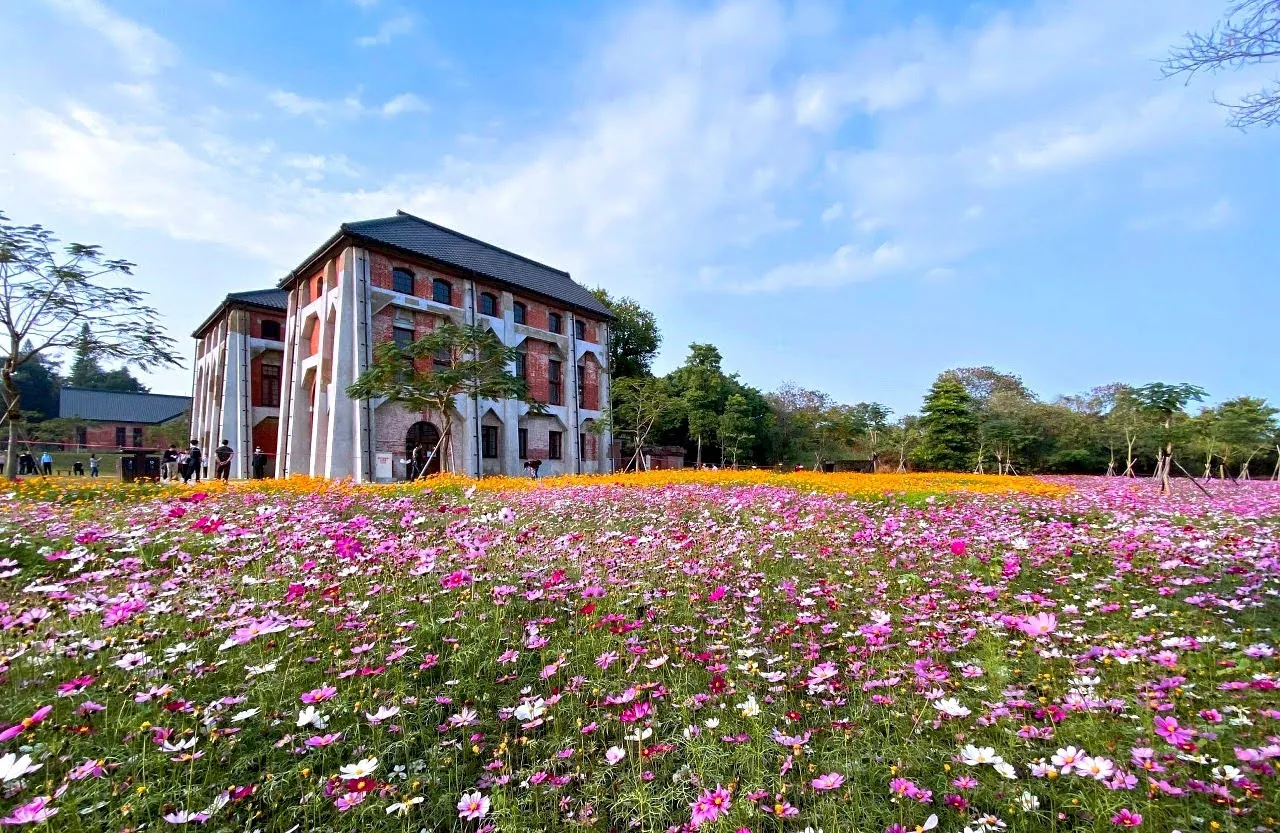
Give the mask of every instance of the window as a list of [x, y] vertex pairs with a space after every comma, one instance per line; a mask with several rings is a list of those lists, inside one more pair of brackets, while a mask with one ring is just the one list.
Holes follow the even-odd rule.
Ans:
[[528, 431], [525, 427], [518, 430], [518, 455], [522, 460], [528, 458]]
[[527, 309], [526, 305], [520, 302], [513, 302], [513, 322], [519, 324], [525, 324]]
[[393, 329], [393, 339], [395, 344], [398, 349], [403, 350], [407, 349], [414, 341], [414, 329], [397, 325]]
[[432, 297], [435, 302], [447, 305], [451, 305], [452, 301], [451, 290], [451, 286], [447, 281], [436, 279], [433, 282], [433, 288]]
[[275, 321], [263, 320], [260, 325], [261, 337], [265, 340], [281, 341], [281, 326], [279, 322]]
[[556, 360], [549, 360], [548, 365], [548, 392], [549, 404], [556, 405], [562, 405], [561, 362]]
[[260, 405], [264, 407], [278, 407], [280, 403], [281, 381], [281, 366], [273, 364], [263, 364], [261, 371], [261, 388]]
[[515, 359], [515, 366], [514, 375], [519, 378], [523, 379], [527, 379], [526, 357], [525, 353], [518, 353]]
[[132, 439], [133, 447], [138, 448], [143, 446], [143, 428], [139, 426], [134, 426], [132, 429]]
[[548, 455], [549, 459], [558, 460], [562, 458], [562, 440], [563, 434], [559, 431], [550, 431], [548, 434]]
[[498, 428], [495, 426], [481, 426], [482, 452], [482, 456], [487, 459], [493, 459], [498, 457]]
[[439, 368], [447, 368], [452, 365], [453, 357], [451, 350], [447, 347], [437, 350], [433, 357], [433, 366]]
[[488, 293], [482, 293], [480, 296], [479, 310], [481, 314], [498, 317], [498, 303], [495, 295]]
[[584, 433], [579, 433], [579, 458], [583, 460], [592, 459], [588, 456], [587, 447], [587, 435]]
[[577, 319], [574, 320], [575, 327], [575, 335], [578, 340], [587, 340], [586, 329], [586, 325], [584, 321]]
[[557, 313], [549, 312], [547, 317], [548, 323], [547, 328], [550, 332], [557, 333], [562, 333], [562, 319], [561, 315]]
[[126, 447], [126, 428], [122, 426], [118, 426], [115, 430], [116, 445], [121, 448]]
[[395, 268], [392, 272], [392, 288], [396, 292], [408, 295], [413, 295], [415, 286], [415, 277], [412, 271], [401, 268]]
[[579, 364], [577, 367], [577, 393], [578, 407], [581, 408], [585, 407], [585, 390], [584, 386], [585, 370], [585, 365]]

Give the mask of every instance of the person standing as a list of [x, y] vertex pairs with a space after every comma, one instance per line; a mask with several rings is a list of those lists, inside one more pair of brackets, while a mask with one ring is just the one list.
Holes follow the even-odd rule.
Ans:
[[53, 472], [53, 458], [50, 452], [47, 450], [43, 452], [41, 459], [41, 464], [44, 475], [51, 476]]
[[214, 450], [215, 464], [215, 479], [228, 480], [234, 451], [224, 438], [220, 445]]
[[91, 478], [95, 478], [99, 477], [100, 460], [95, 453], [91, 453], [88, 461], [89, 467], [89, 475]]
[[263, 453], [260, 447], [255, 447], [252, 459], [252, 469], [254, 479], [263, 479], [265, 476], [265, 472], [268, 460], [267, 455]]
[[421, 477], [425, 476], [428, 463], [427, 452], [424, 443], [418, 443], [414, 448], [411, 455], [411, 466], [409, 476], [409, 480], [415, 480]]
[[179, 454], [175, 444], [171, 443], [167, 449], [163, 452], [162, 459], [161, 476], [162, 482], [168, 482], [174, 479], [177, 473], [176, 469], [177, 467]]
[[183, 482], [188, 483], [193, 480], [198, 483], [201, 477], [202, 453], [198, 441], [193, 439], [190, 443], [188, 451], [186, 464], [182, 472]]

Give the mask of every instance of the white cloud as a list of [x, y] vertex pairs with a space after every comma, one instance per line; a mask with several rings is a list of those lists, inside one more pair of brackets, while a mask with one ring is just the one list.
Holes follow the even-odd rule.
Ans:
[[138, 74], [149, 75], [157, 73], [177, 60], [177, 50], [171, 43], [151, 29], [116, 14], [103, 5], [99, 0], [45, 0], [65, 16], [86, 28], [96, 31], [114, 47], [131, 70]]
[[821, 221], [824, 225], [829, 225], [845, 216], [845, 206], [841, 203], [837, 202], [824, 209], [820, 217]]
[[380, 110], [383, 116], [393, 116], [413, 112], [425, 112], [429, 110], [428, 104], [416, 95], [411, 93], [404, 93], [394, 97], [383, 104]]
[[388, 44], [393, 39], [398, 36], [411, 33], [416, 25], [413, 17], [408, 15], [402, 15], [387, 20], [382, 23], [374, 34], [356, 38], [355, 43], [362, 47], [368, 47]]

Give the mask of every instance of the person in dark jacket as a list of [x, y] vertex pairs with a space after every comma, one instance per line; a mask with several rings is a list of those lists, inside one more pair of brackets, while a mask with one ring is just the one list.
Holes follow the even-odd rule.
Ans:
[[227, 440], [223, 439], [220, 445], [214, 450], [215, 470], [215, 479], [228, 480], [234, 451], [232, 447], [228, 444]]
[[268, 460], [267, 454], [263, 453], [260, 447], [255, 447], [253, 456], [251, 461], [253, 476], [256, 479], [264, 479]]
[[186, 464], [181, 473], [184, 484], [193, 480], [198, 483], [201, 477], [202, 453], [198, 441], [194, 439], [190, 441]]

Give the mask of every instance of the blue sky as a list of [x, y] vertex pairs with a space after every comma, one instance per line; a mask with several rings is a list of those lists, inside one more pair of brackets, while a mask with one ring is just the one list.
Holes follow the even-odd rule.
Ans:
[[[765, 390], [786, 381], [827, 390], [842, 401], [879, 400], [901, 413], [915, 410], [936, 372], [951, 366], [989, 364], [1020, 374], [1043, 397], [1110, 382], [1192, 381], [1218, 399], [1249, 393], [1280, 400], [1273, 321], [1279, 304], [1273, 219], [1280, 214], [1280, 131], [1234, 132], [1211, 100], [1259, 87], [1268, 74], [1249, 71], [1184, 83], [1159, 78], [1158, 61], [1185, 30], [1207, 28], [1222, 11], [1217, 0], [992, 2], [722, 0], [718, 2], [483, 2], [182, 0], [12, 0], [0, 6], [0, 211], [138, 262], [137, 278], [189, 351], [189, 332], [227, 292], [271, 286], [344, 221], [410, 211], [571, 271], [580, 282], [634, 297], [657, 312], [666, 338], [658, 370], [677, 366], [692, 340], [720, 345], [727, 368]], [[177, 370], [149, 378], [158, 392], [189, 391], [189, 374]]]

